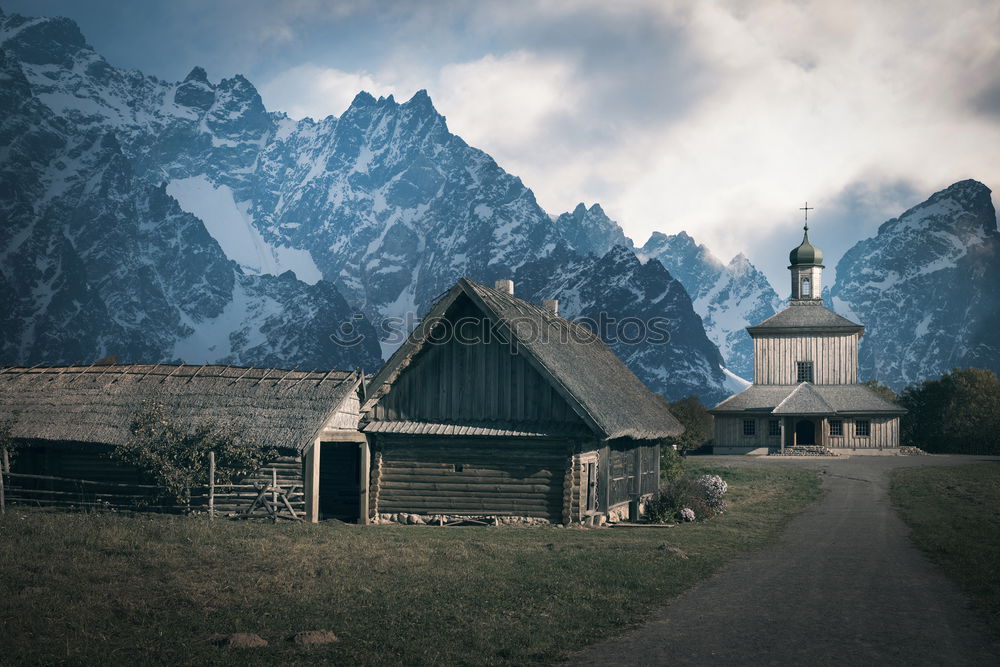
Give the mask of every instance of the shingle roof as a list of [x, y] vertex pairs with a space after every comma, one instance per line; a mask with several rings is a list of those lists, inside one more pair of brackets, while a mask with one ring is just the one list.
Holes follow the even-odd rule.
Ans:
[[586, 435], [588, 431], [573, 428], [572, 424], [561, 423], [543, 424], [503, 424], [495, 422], [475, 424], [465, 423], [457, 424], [408, 421], [374, 421], [365, 426], [363, 430], [367, 433], [388, 433], [414, 435], [437, 435], [527, 437], [577, 436]]
[[710, 410], [713, 414], [726, 414], [750, 411], [789, 415], [794, 414], [905, 414], [905, 409], [888, 401], [861, 384], [829, 385], [817, 385], [809, 383], [802, 383], [798, 385], [754, 385], [720, 403]]
[[860, 333], [864, 331], [864, 327], [847, 319], [828, 309], [818, 300], [793, 301], [788, 307], [757, 325], [746, 328], [751, 336], [768, 333], [801, 332], [814, 330], [841, 333]]
[[[488, 317], [507, 328], [529, 361], [569, 404], [599, 438], [605, 439], [628, 437], [639, 439], [654, 439], [681, 434], [684, 428], [669, 411], [664, 398], [651, 392], [613, 352], [589, 329], [508, 294], [463, 278], [434, 305], [422, 323], [433, 322], [442, 316], [450, 305], [463, 293]], [[425, 337], [431, 332], [419, 325], [377, 375], [372, 384], [373, 392], [363, 409], [370, 409], [421, 348]], [[543, 331], [553, 335], [539, 335]]]
[[779, 415], [806, 415], [811, 414], [824, 415], [833, 414], [835, 411], [811, 383], [804, 382], [799, 385], [772, 410], [772, 414]]
[[12, 436], [16, 438], [118, 444], [128, 439], [130, 425], [143, 400], [161, 401], [181, 424], [192, 425], [205, 418], [235, 426], [244, 437], [267, 446], [302, 450], [311, 444], [321, 428], [355, 390], [359, 380], [357, 373], [340, 371], [315, 372], [236, 367], [180, 365], [113, 365], [108, 366], [37, 368], [7, 368], [0, 370], [0, 417], [17, 416]]

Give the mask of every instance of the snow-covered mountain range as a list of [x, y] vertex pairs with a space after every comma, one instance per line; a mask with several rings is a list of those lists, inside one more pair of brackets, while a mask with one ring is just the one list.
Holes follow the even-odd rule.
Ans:
[[[198, 66], [181, 82], [169, 82], [109, 65], [86, 41], [73, 21], [0, 15], [0, 323], [0, 364], [87, 362], [114, 352], [123, 361], [176, 361], [375, 369], [436, 297], [463, 275], [485, 283], [513, 277], [518, 295], [532, 301], [557, 297], [563, 316], [605, 323], [633, 319], [665, 328], [669, 341], [603, 330], [617, 352], [651, 388], [673, 399], [695, 393], [709, 404], [741, 386], [730, 370], [750, 378], [752, 350], [745, 327], [769, 318], [783, 303], [764, 276], [741, 254], [724, 264], [686, 234], [654, 234], [640, 250], [596, 203], [554, 217], [541, 209], [529, 187], [452, 132], [423, 90], [404, 103], [360, 93], [341, 116], [296, 121], [265, 108], [253, 84], [240, 74], [214, 83]], [[966, 363], [1000, 369], [996, 340], [996, 218], [985, 186], [969, 181], [957, 184], [895, 219], [843, 256], [831, 293], [836, 309], [868, 326], [862, 345], [862, 374], [898, 386]]]
[[[113, 67], [91, 48], [71, 20], [1, 16], [0, 31], [4, 76], [0, 206], [7, 221], [2, 230], [2, 298], [10, 304], [3, 318], [2, 363], [74, 362], [114, 353], [123, 361], [177, 360], [291, 366], [375, 366], [399, 341], [397, 327], [409, 328], [434, 299], [462, 275], [484, 282], [514, 277], [520, 297], [561, 299], [565, 317], [657, 318], [669, 327], [669, 343], [610, 341], [649, 386], [673, 398], [696, 393], [709, 402], [727, 394], [730, 385], [717, 348], [709, 341], [683, 287], [657, 261], [639, 262], [620, 228], [594, 206], [554, 219], [539, 207], [530, 188], [451, 132], [423, 90], [404, 103], [360, 93], [342, 116], [297, 121], [265, 109], [254, 86], [240, 75], [213, 83], [199, 66], [179, 83]], [[352, 327], [365, 341], [350, 347], [338, 346], [329, 335]]]
[[937, 377], [955, 367], [976, 366], [1000, 371], [1000, 237], [989, 188], [975, 180], [966, 180], [954, 184], [880, 226], [876, 235], [853, 246], [836, 265], [837, 280], [829, 293], [835, 310], [867, 326], [860, 348], [861, 377], [876, 378], [897, 390], [911, 383]]

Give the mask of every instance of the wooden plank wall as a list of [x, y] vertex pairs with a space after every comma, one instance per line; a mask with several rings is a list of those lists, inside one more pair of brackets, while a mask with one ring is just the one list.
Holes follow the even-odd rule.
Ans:
[[378, 436], [373, 463], [372, 497], [376, 513], [394, 513], [519, 516], [544, 518], [554, 522], [564, 521], [564, 487], [568, 466], [572, 465], [573, 442], [556, 440], [393, 438]]
[[608, 506], [599, 508], [604, 511], [645, 494], [655, 492], [658, 487], [659, 475], [659, 445], [624, 438], [611, 441], [608, 453], [609, 479]]
[[[715, 445], [724, 446], [780, 447], [780, 436], [768, 436], [768, 422], [773, 417], [743, 416], [716, 416], [714, 421], [715, 425]], [[899, 446], [899, 417], [857, 417], [869, 420], [871, 436], [856, 436], [854, 418], [843, 418], [844, 433], [843, 437], [829, 436], [826, 445], [830, 448], [842, 447], [864, 449], [891, 448]], [[743, 436], [743, 420], [751, 418], [757, 420], [756, 436]], [[791, 444], [791, 435], [796, 419], [792, 418], [790, 426], [786, 424], [786, 445]], [[820, 436], [817, 422], [817, 442]]]
[[797, 384], [797, 361], [810, 361], [814, 363], [814, 384], [849, 384], [857, 382], [859, 334], [841, 335], [817, 335], [807, 336], [759, 336], [754, 339], [754, 384]]
[[[580, 419], [563, 399], [516, 348], [494, 337], [490, 342], [468, 344], [454, 340], [427, 346], [398, 377], [390, 391], [378, 401], [371, 417], [376, 420], [452, 421], [472, 421], [495, 420], [526, 422], [580, 423]], [[458, 301], [455, 312], [448, 315], [453, 322], [461, 317], [478, 323], [467, 330], [484, 331], [482, 315], [470, 304]]]

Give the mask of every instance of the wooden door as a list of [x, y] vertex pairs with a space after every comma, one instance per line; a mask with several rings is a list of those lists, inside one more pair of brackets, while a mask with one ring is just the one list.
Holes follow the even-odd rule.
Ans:
[[361, 472], [360, 448], [358, 443], [322, 443], [320, 459], [319, 502], [320, 517], [324, 519], [332, 518], [353, 522], [358, 520], [360, 516]]

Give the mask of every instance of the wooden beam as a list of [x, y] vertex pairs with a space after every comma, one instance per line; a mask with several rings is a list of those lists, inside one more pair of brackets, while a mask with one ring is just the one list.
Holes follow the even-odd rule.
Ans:
[[356, 430], [349, 430], [325, 429], [319, 433], [318, 439], [325, 442], [350, 442], [367, 443], [366, 435]]
[[318, 437], [306, 454], [304, 466], [305, 488], [306, 522], [317, 523], [319, 519], [319, 497], [320, 465], [320, 441]]
[[370, 458], [370, 451], [366, 438], [364, 442], [359, 443], [359, 457], [360, 479], [359, 516], [358, 523], [361, 525], [370, 525], [371, 519], [369, 505]]

